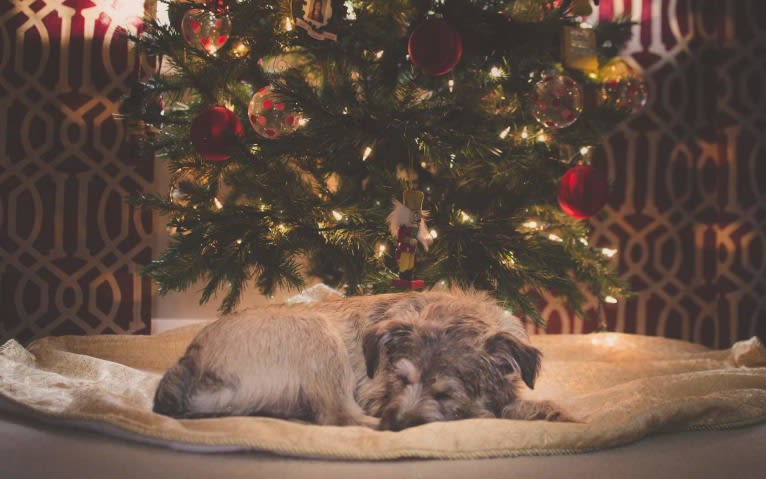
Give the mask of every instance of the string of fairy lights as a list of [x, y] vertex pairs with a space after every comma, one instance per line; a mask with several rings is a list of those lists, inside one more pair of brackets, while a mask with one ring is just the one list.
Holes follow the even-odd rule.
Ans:
[[[543, 122], [518, 125], [507, 125], [497, 133], [499, 138], [516, 145], [532, 142], [546, 143], [550, 140], [549, 127]], [[521, 225], [525, 232], [545, 234], [550, 241], [559, 242], [564, 241], [547, 223], [539, 219], [530, 219]], [[234, 58], [243, 58], [248, 55], [250, 48], [245, 38], [233, 38], [227, 50]], [[348, 219], [342, 210], [333, 209], [327, 213], [326, 218], [317, 225], [320, 230], [327, 229]], [[585, 162], [593, 149], [592, 145], [584, 145], [567, 160], [569, 164]], [[486, 72], [487, 77], [492, 81], [500, 82], [508, 76], [507, 70], [499, 65], [492, 65]], [[290, 225], [277, 222], [269, 226], [271, 234], [276, 238], [290, 232]], [[388, 242], [379, 240], [374, 246], [374, 254], [379, 260], [390, 254]], [[362, 146], [358, 156], [362, 162], [369, 161], [375, 154], [376, 144]], [[458, 222], [465, 224], [476, 224], [477, 218], [469, 211], [459, 210], [456, 217]], [[171, 185], [171, 200], [177, 204], [187, 200], [175, 185]], [[449, 93], [456, 93], [460, 87], [452, 77], [448, 75], [443, 78]], [[295, 19], [288, 14], [281, 23], [285, 31], [291, 31], [296, 28]], [[167, 3], [158, 2], [158, 18], [160, 22], [167, 21]], [[612, 248], [602, 247], [599, 252], [606, 258], [614, 258], [618, 251]], [[352, 20], [356, 18], [352, 2], [348, 0], [345, 4], [347, 12], [347, 19]], [[219, 48], [205, 45], [204, 50], [211, 56], [218, 55]], [[593, 81], [603, 81], [598, 71], [585, 74]], [[306, 126], [311, 119], [304, 117], [296, 119], [296, 127]], [[213, 200], [213, 206], [218, 210], [224, 209], [224, 203], [216, 196]], [[609, 294], [598, 300], [612, 304], [618, 300]], [[529, 83], [540, 83], [540, 74], [534, 73], [529, 76]], [[374, 58], [381, 59], [385, 54], [384, 49], [369, 53]], [[272, 208], [265, 200], [259, 199], [261, 212]], [[430, 228], [429, 233], [435, 240], [439, 235], [437, 228]], [[510, 266], [514, 263], [513, 253], [508, 253], [506, 259]], [[577, 239], [584, 245], [590, 244], [588, 238], [582, 237]], [[449, 167], [454, 167], [456, 156], [452, 154], [449, 163]], [[592, 25], [581, 23], [579, 27], [583, 29], [591, 29]], [[221, 104], [230, 109], [234, 107], [224, 100]], [[257, 152], [258, 146], [253, 144], [250, 148], [253, 153]], [[343, 107], [342, 114], [348, 114], [348, 107]], [[235, 244], [241, 245], [244, 240], [238, 239]], [[645, 97], [641, 102], [641, 106], [647, 102]], [[174, 227], [169, 233], [177, 234]], [[428, 164], [422, 163], [421, 167], [426, 168]]]

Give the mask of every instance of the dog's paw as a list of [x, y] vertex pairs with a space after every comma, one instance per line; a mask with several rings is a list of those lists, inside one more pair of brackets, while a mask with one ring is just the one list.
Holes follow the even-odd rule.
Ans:
[[518, 400], [505, 406], [502, 411], [501, 417], [507, 419], [534, 420], [543, 420], [561, 422], [578, 422], [574, 417], [551, 401], [544, 400], [538, 401]]
[[359, 421], [359, 425], [367, 427], [374, 429], [379, 429], [380, 425], [381, 419], [376, 417], [370, 416], [363, 416]]

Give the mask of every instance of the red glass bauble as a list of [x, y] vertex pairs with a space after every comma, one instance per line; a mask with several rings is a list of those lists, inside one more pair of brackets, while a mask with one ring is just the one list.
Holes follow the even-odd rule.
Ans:
[[227, 0], [205, 0], [206, 9], [210, 11], [219, 16], [228, 13], [229, 9], [228, 7]]
[[433, 76], [439, 76], [444, 75], [452, 71], [462, 57], [463, 47], [460, 35], [442, 18], [434, 17], [426, 20], [415, 28], [409, 38], [408, 45], [408, 51], [412, 64], [426, 73]]
[[607, 180], [603, 174], [589, 165], [576, 165], [567, 171], [562, 177], [559, 185], [558, 200], [561, 209], [568, 215], [577, 219], [585, 219], [592, 216], [602, 209], [608, 200], [609, 192]]
[[242, 137], [244, 133], [243, 125], [235, 113], [221, 105], [215, 105], [204, 110], [192, 121], [190, 132], [191, 141], [196, 150], [208, 161], [224, 161], [229, 159], [232, 142], [236, 137]]

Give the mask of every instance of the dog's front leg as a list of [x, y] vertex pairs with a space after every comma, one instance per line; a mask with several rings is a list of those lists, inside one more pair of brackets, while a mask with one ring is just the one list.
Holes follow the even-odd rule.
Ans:
[[534, 420], [541, 420], [567, 422], [577, 422], [572, 416], [553, 402], [546, 400], [527, 400], [517, 399], [506, 405], [502, 410], [501, 417], [505, 419]]

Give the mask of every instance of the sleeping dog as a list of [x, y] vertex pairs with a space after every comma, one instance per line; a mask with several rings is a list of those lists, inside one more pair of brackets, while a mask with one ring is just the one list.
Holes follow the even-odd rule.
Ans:
[[325, 425], [359, 425], [396, 431], [428, 422], [480, 417], [522, 419], [572, 420], [552, 402], [523, 400], [517, 395], [522, 383], [532, 389], [540, 367], [541, 353], [530, 345], [522, 324], [483, 293], [454, 291], [446, 292], [414, 292], [344, 298], [308, 304], [270, 306], [221, 318], [203, 328], [188, 347], [183, 357], [163, 375], [155, 395], [154, 412], [179, 418], [191, 418], [236, 415], [255, 415], [304, 420]]

